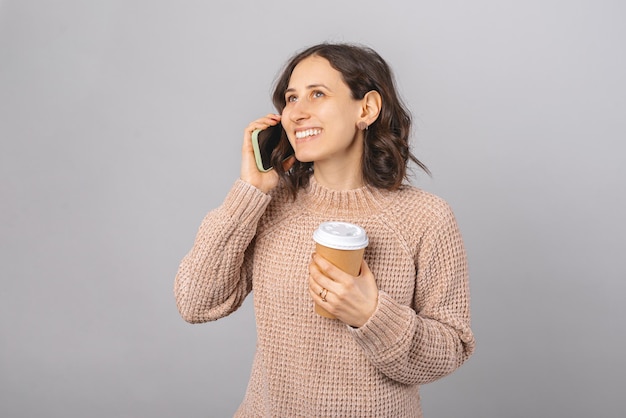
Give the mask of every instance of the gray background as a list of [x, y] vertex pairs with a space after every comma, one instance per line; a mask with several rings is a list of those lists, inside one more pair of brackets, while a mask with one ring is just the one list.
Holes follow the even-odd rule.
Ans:
[[624, 353], [626, 214], [624, 175], [626, 92], [626, 5], [619, 0], [439, 1], [158, 1], [0, 0], [0, 276], [0, 416], [7, 417], [230, 417], [244, 395], [256, 340], [250, 300], [233, 316], [207, 325], [187, 325], [177, 314], [171, 289], [179, 260], [190, 247], [203, 215], [219, 204], [238, 175], [241, 134], [248, 122], [272, 110], [269, 96], [277, 71], [294, 51], [323, 40], [368, 43], [393, 65], [400, 89], [415, 118], [414, 150], [435, 174], [432, 178], [417, 173], [412, 182], [447, 199], [456, 212], [470, 255], [473, 325], [478, 342], [476, 355], [454, 374], [422, 388], [426, 417], [624, 417]]

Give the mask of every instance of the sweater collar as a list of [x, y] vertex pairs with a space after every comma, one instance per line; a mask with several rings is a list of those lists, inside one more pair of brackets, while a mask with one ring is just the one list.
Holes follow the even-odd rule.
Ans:
[[356, 189], [346, 190], [335, 190], [327, 188], [318, 183], [313, 175], [310, 177], [309, 186], [301, 194], [301, 202], [312, 212], [340, 218], [353, 218], [375, 214], [381, 211], [385, 197], [389, 192], [375, 188], [371, 186], [364, 186]]

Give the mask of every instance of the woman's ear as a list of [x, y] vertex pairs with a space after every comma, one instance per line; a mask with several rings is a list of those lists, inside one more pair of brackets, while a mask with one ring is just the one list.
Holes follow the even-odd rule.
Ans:
[[364, 126], [368, 126], [375, 122], [379, 115], [381, 110], [382, 104], [382, 99], [380, 93], [374, 90], [367, 92], [361, 101], [362, 105], [360, 119], [358, 124], [362, 125], [361, 121], [367, 125]]

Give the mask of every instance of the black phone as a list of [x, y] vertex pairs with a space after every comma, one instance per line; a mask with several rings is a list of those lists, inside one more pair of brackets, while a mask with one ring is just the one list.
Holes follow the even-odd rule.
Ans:
[[271, 156], [273, 151], [279, 144], [283, 131], [282, 124], [278, 124], [262, 130], [255, 130], [252, 134], [252, 143], [257, 167], [259, 171], [265, 172], [269, 171], [273, 168], [271, 162]]

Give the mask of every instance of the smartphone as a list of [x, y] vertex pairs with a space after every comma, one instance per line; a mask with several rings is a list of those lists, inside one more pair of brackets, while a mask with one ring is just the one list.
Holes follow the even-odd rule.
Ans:
[[283, 132], [282, 124], [278, 124], [262, 130], [255, 130], [252, 134], [252, 143], [257, 167], [259, 171], [264, 172], [270, 171], [273, 168], [271, 162], [271, 156], [273, 151], [279, 143]]

